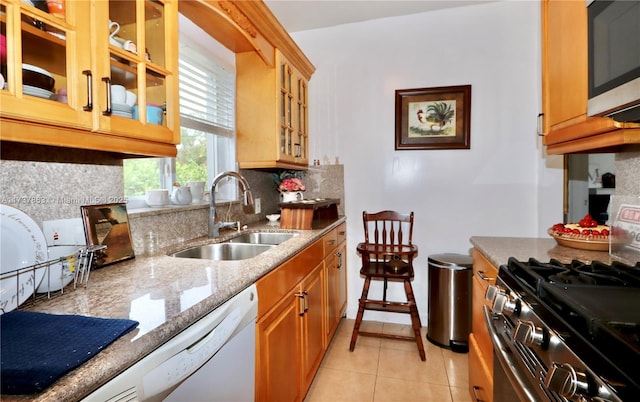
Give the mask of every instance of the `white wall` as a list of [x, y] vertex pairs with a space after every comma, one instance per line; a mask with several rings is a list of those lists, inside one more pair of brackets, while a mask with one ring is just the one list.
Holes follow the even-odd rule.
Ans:
[[[427, 256], [444, 252], [469, 253], [471, 236], [546, 237], [546, 228], [562, 218], [562, 157], [545, 158], [536, 130], [536, 117], [540, 110], [539, 2], [530, 1], [507, 1], [383, 19], [295, 33], [293, 38], [317, 68], [310, 85], [310, 158], [334, 162], [336, 157], [344, 164], [346, 211], [348, 221], [349, 317], [354, 317], [362, 285], [355, 246], [363, 239], [361, 212], [388, 209], [416, 212], [414, 240], [419, 249], [414, 286], [423, 322], [427, 323]], [[461, 85], [472, 84], [471, 131], [471, 150], [394, 151], [395, 115], [395, 89]], [[393, 315], [385, 316], [368, 313], [368, 318], [396, 322], [409, 322]], [[403, 295], [399, 288], [394, 288], [391, 295]]]

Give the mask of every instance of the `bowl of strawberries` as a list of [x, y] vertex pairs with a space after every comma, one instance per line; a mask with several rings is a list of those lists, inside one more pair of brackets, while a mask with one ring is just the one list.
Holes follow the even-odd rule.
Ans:
[[606, 225], [601, 225], [588, 214], [577, 223], [555, 223], [548, 231], [549, 235], [554, 238], [559, 245], [573, 248], [596, 251], [608, 251], [610, 240], [610, 227]]

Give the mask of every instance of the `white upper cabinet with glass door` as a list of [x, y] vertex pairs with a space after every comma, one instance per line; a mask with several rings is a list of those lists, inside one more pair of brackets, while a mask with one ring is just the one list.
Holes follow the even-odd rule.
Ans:
[[[31, 6], [27, 0], [0, 0], [2, 32], [7, 38], [6, 58], [2, 57], [2, 75], [8, 79], [6, 89], [0, 91], [2, 106], [0, 110], [1, 139], [9, 141], [109, 151], [135, 155], [174, 156], [179, 137], [177, 58], [178, 28], [177, 0], [118, 0], [62, 1], [64, 11], [55, 13], [47, 8], [45, 1], [34, 1]], [[34, 70], [56, 81], [52, 88], [27, 78], [25, 68]]]

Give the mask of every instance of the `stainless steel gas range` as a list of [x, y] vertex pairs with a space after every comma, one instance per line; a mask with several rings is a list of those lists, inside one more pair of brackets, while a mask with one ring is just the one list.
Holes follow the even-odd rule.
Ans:
[[597, 262], [586, 264], [576, 261], [565, 263], [554, 260], [543, 262], [532, 259], [521, 261], [511, 258], [506, 265], [500, 267], [496, 285], [488, 288], [486, 295], [485, 316], [494, 346], [494, 401], [513, 401], [516, 397], [524, 401], [640, 401], [640, 262], [633, 266], [615, 262], [609, 265]]

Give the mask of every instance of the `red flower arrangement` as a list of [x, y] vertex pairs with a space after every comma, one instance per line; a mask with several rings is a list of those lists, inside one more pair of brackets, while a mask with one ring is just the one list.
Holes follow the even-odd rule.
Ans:
[[282, 192], [286, 192], [305, 191], [306, 187], [299, 178], [286, 178], [281, 181], [278, 187], [278, 191]]

